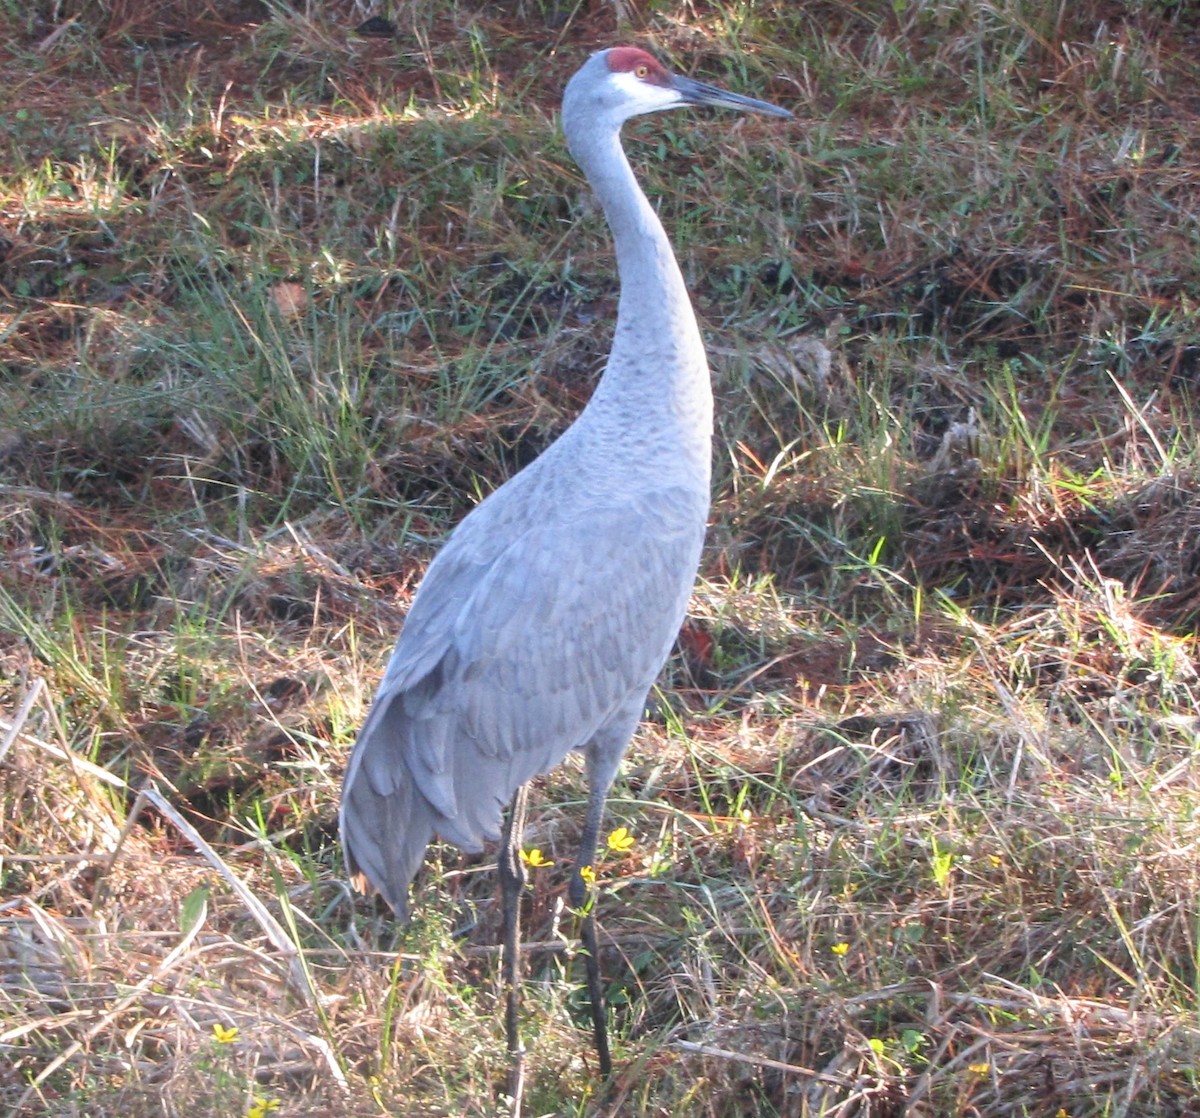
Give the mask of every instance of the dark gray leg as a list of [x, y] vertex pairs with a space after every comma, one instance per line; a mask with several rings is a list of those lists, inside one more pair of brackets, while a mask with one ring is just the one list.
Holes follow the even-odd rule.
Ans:
[[[581, 937], [584, 950], [587, 984], [594, 1039], [600, 1074], [606, 1078], [611, 1075], [612, 1067], [607, 1034], [606, 1004], [599, 965], [595, 910], [594, 903], [582, 917]], [[580, 911], [587, 902], [588, 888], [580, 872], [582, 867], [594, 864], [600, 828], [608, 788], [598, 789], [593, 785], [590, 789], [584, 833], [569, 889], [569, 898], [573, 908]]]
[[[579, 851], [569, 887], [569, 899], [573, 908], [580, 911], [587, 902], [588, 888], [580, 872], [583, 866], [594, 865], [607, 796], [629, 734], [625, 734], [620, 740], [619, 750], [602, 750], [599, 736], [593, 740], [587, 754], [588, 782], [589, 789], [585, 820]], [[600, 1074], [605, 1077], [611, 1076], [612, 1066], [607, 1033], [606, 1003], [600, 974], [595, 909], [594, 904], [582, 918], [581, 937], [585, 955], [586, 975], [594, 1039]]]
[[509, 1067], [507, 1091], [512, 1100], [512, 1118], [520, 1118], [524, 1078], [524, 1049], [520, 1037], [518, 1013], [519, 1008], [520, 958], [520, 902], [526, 879], [526, 872], [520, 857], [526, 812], [527, 786], [523, 785], [518, 790], [511, 805], [505, 827], [498, 866], [501, 889], [502, 913], [504, 928], [502, 971], [502, 981], [505, 992], [505, 1026]]

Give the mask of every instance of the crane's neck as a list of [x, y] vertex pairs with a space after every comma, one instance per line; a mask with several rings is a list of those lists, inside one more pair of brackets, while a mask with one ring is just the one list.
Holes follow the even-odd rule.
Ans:
[[702, 472], [706, 489], [711, 454], [712, 398], [708, 368], [701, 337], [684, 281], [662, 224], [637, 182], [615, 130], [594, 129], [581, 136], [569, 136], [571, 150], [601, 203], [614, 239], [621, 287], [616, 326], [608, 364], [587, 411], [611, 413], [633, 438], [641, 433], [663, 445], [683, 446], [689, 469]]

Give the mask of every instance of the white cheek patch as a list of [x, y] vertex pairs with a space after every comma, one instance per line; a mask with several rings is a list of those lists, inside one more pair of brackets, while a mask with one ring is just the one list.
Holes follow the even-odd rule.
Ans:
[[631, 71], [613, 71], [610, 80], [614, 86], [620, 89], [628, 100], [631, 115], [666, 109], [681, 104], [681, 99], [678, 93], [670, 87], [657, 85], [640, 79]]

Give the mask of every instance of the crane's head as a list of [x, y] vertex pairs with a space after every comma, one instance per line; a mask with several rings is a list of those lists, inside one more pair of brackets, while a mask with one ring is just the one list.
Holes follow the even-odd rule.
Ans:
[[617, 47], [596, 52], [572, 77], [566, 89], [563, 105], [564, 125], [569, 135], [573, 128], [589, 126], [617, 128], [626, 120], [634, 116], [687, 105], [712, 105], [782, 117], [792, 117], [790, 112], [772, 104], [743, 96], [669, 72], [658, 60], [644, 50], [634, 47]]

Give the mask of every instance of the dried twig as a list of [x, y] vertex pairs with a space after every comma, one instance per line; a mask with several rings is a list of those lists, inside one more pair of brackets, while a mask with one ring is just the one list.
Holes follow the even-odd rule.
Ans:
[[684, 1052], [769, 1069], [783, 1073], [844, 1087], [852, 1087], [852, 1082], [847, 1078], [764, 1057], [754, 1056], [718, 1047], [681, 1040], [675, 1040], [672, 1047]]

